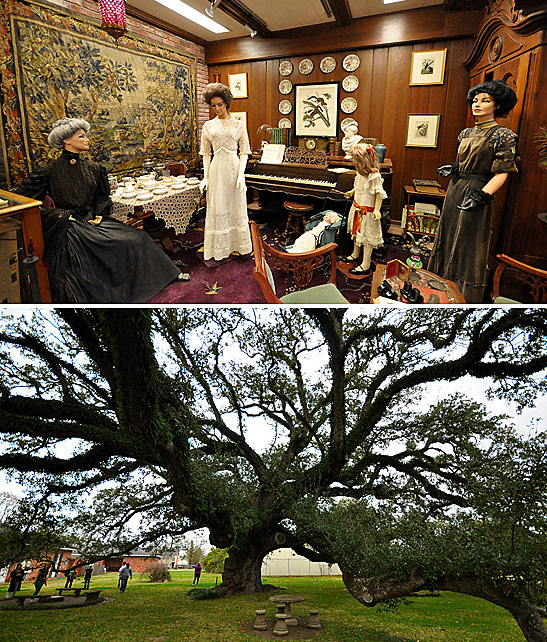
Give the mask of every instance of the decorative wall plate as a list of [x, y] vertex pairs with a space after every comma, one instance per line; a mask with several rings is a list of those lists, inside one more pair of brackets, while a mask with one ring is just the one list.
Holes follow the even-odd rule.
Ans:
[[352, 97], [348, 97], [344, 99], [343, 98], [341, 105], [341, 110], [345, 113], [350, 114], [348, 113], [353, 113], [357, 108], [357, 101]]
[[283, 94], [289, 94], [292, 90], [292, 85], [291, 81], [287, 79], [284, 79], [280, 81], [278, 88], [279, 88], [279, 92]]
[[336, 60], [332, 57], [328, 56], [324, 58], [323, 58], [320, 63], [320, 68], [323, 73], [331, 73], [336, 67]]
[[292, 124], [290, 120], [287, 118], [281, 118], [278, 123], [278, 127], [281, 128], [292, 128]]
[[292, 110], [292, 105], [290, 101], [288, 100], [281, 100], [279, 104], [279, 112], [285, 115], [285, 114], [289, 114]]
[[356, 90], [359, 85], [359, 81], [357, 77], [353, 75], [351, 75], [344, 78], [342, 84], [343, 89], [347, 92], [352, 92]]
[[301, 74], [307, 75], [311, 73], [314, 67], [312, 60], [308, 59], [303, 59], [299, 64], [299, 70]]
[[349, 121], [354, 121], [354, 119], [352, 118], [344, 118], [340, 124], [340, 128], [343, 130], [347, 123], [351, 122]]
[[279, 71], [280, 75], [285, 76], [287, 76], [291, 74], [293, 70], [293, 65], [289, 60], [285, 60], [280, 63], [279, 67]]
[[342, 65], [345, 71], [352, 72], [358, 68], [360, 64], [360, 59], [357, 55], [353, 54], [348, 54], [344, 59]]

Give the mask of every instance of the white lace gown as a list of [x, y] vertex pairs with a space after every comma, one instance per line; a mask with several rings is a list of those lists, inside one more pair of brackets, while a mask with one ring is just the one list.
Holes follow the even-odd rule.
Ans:
[[[383, 188], [383, 179], [378, 171], [365, 176], [357, 173], [354, 182], [355, 191], [353, 198], [356, 203], [361, 206], [374, 207], [376, 195], [378, 192], [383, 199], [387, 198], [387, 194]], [[356, 235], [352, 234], [353, 221], [356, 208], [352, 205], [348, 219], [348, 231], [352, 237], [360, 246], [369, 245], [375, 248], [379, 247], [383, 245], [383, 240], [380, 220], [374, 220], [372, 212], [368, 212], [362, 219], [361, 226]]]
[[204, 245], [204, 259], [222, 260], [235, 251], [247, 255], [252, 249], [247, 212], [246, 190], [236, 189], [239, 161], [239, 156], [251, 154], [247, 130], [241, 122], [233, 118], [223, 119], [216, 117], [203, 125], [200, 155], [205, 156], [213, 156], [209, 171], [207, 190], [207, 210], [205, 222]]

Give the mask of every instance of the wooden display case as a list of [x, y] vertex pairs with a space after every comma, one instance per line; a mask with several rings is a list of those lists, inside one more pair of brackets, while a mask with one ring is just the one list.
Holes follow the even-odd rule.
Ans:
[[[34, 255], [38, 257], [36, 268], [41, 303], [51, 303], [51, 296], [47, 269], [43, 262], [44, 244], [40, 214], [41, 201], [34, 200], [20, 195], [0, 190], [0, 199], [8, 202], [7, 206], [0, 207], [0, 222], [11, 218], [20, 223], [20, 228], [22, 244], [22, 256], [26, 257], [30, 242], [34, 249]], [[22, 287], [23, 299], [29, 296], [24, 294], [30, 291], [29, 288]], [[30, 302], [37, 303], [38, 301], [23, 300], [23, 302]]]

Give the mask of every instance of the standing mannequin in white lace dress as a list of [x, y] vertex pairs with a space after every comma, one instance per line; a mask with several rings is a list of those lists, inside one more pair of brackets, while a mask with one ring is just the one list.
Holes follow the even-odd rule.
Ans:
[[230, 116], [229, 110], [233, 97], [228, 87], [220, 83], [212, 83], [207, 85], [203, 93], [203, 100], [215, 110], [216, 117], [203, 125], [200, 153], [203, 157], [204, 175], [201, 185], [202, 191], [207, 188], [207, 210], [205, 222], [204, 245], [204, 259], [222, 260], [232, 253], [249, 254], [252, 249], [247, 212], [246, 189], [244, 172], [250, 149], [247, 132], [243, 124]]

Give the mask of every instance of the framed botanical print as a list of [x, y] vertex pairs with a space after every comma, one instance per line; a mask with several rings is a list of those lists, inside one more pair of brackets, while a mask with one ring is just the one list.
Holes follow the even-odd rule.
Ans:
[[243, 123], [244, 127], [247, 128], [247, 112], [230, 112], [231, 117]]
[[447, 49], [442, 50], [424, 51], [416, 51], [412, 53], [411, 72], [409, 86], [419, 85], [424, 85], [443, 84], [446, 56]]
[[247, 87], [247, 72], [242, 72], [244, 73], [230, 74], [228, 75], [229, 87], [232, 94], [234, 98], [248, 98]]
[[440, 118], [439, 114], [408, 114], [406, 146], [425, 147], [436, 147], [439, 127]]
[[295, 135], [310, 137], [336, 137], [338, 124], [338, 107], [340, 88], [340, 82], [327, 82], [311, 84], [295, 84]]

